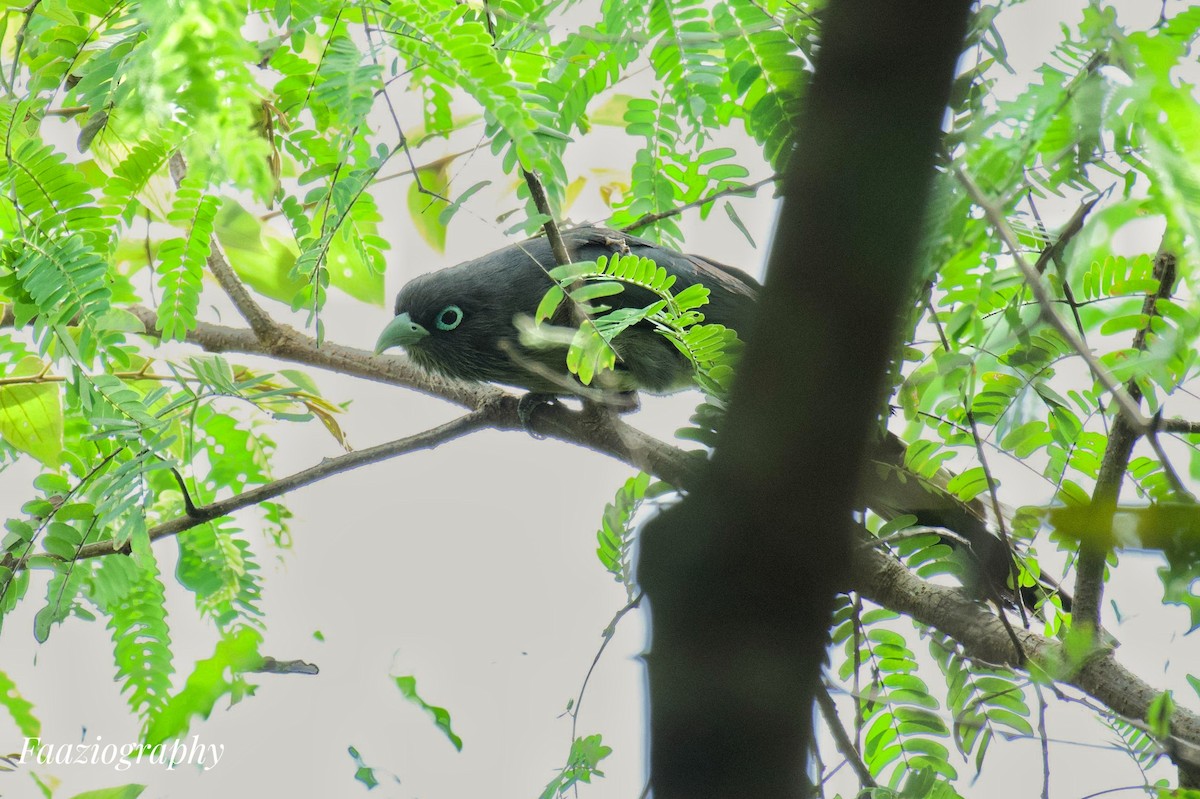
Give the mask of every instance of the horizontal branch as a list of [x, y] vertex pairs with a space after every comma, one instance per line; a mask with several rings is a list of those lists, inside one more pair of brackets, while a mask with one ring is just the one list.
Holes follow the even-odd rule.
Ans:
[[[277, 325], [271, 338], [260, 339], [253, 330], [198, 322], [195, 328], [187, 332], [186, 341], [212, 353], [235, 352], [277, 358], [389, 384], [402, 386], [449, 401], [463, 407], [477, 409], [503, 395], [499, 389], [440, 378], [423, 371], [405, 358], [391, 355], [377, 356], [370, 352], [325, 341], [318, 346], [314, 339], [286, 325]], [[126, 307], [143, 325], [145, 335], [158, 337], [156, 311], [143, 306], [134, 305]]]
[[1161, 432], [1180, 434], [1200, 434], [1200, 422], [1181, 419], [1166, 419], [1160, 421], [1157, 429]]

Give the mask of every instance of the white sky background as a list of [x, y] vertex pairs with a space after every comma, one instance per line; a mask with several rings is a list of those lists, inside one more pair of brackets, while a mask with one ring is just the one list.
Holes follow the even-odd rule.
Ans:
[[[624, 603], [624, 590], [605, 573], [594, 555], [599, 514], [632, 469], [589, 451], [520, 434], [488, 432], [341, 476], [289, 496], [295, 549], [276, 559], [259, 533], [249, 532], [265, 574], [266, 655], [317, 663], [319, 677], [260, 675], [257, 696], [192, 727], [205, 744], [224, 744], [224, 759], [211, 772], [143, 766], [119, 774], [105, 766], [44, 769], [63, 781], [57, 796], [128, 782], [149, 783], [145, 796], [177, 798], [256, 795], [425, 797], [536, 797], [566, 758], [572, 727], [562, 711], [578, 689], [613, 614]], [[40, 648], [31, 640], [32, 621], [44, 592], [44, 576], [30, 590], [30, 599], [8, 619], [0, 665], [34, 704], [48, 743], [134, 742], [138, 726], [113, 681], [112, 644], [103, 625], [69, 621]], [[644, 676], [637, 655], [646, 643], [641, 612], [628, 614], [592, 677], [582, 708], [578, 734], [601, 733], [614, 752], [603, 765], [607, 777], [579, 793], [593, 799], [637, 799], [644, 786]], [[1105, 619], [1122, 641], [1121, 661], [1192, 708], [1200, 704], [1182, 676], [1200, 660], [1196, 637], [1182, 638], [1187, 613], [1158, 605], [1157, 557], [1125, 555], [1109, 590], [1126, 622]], [[400, 389], [313, 371], [326, 398], [354, 403], [341, 420], [354, 446], [362, 448], [419, 431], [462, 413], [448, 404]], [[1131, 761], [1103, 746], [1111, 736], [1084, 710], [1068, 706], [1049, 715], [1052, 744], [1054, 797], [1082, 797], [1092, 791], [1142, 783]], [[445, 255], [432, 252], [409, 226], [402, 181], [390, 181], [377, 195], [393, 245], [389, 258], [388, 297], [411, 277], [494, 250], [506, 243], [498, 226], [461, 212], [453, 223]], [[686, 248], [759, 274], [769, 240], [774, 205], [765, 195], [757, 201], [739, 200], [736, 207], [760, 246], [753, 250], [717, 207], [708, 222], [685, 216]], [[1059, 37], [1058, 20], [1077, 17], [1078, 3], [1036, 0], [1002, 15], [1006, 42], [1021, 86]], [[197, 620], [190, 596], [173, 582], [174, 545], [163, 541], [154, 548], [167, 586], [173, 652], [180, 681], [197, 659], [210, 656], [214, 633]], [[1037, 742], [995, 743], [978, 784], [963, 791], [974, 797], [1037, 795], [1041, 782]], [[341, 451], [321, 426], [275, 426], [277, 475], [296, 471]], [[329, 340], [370, 349], [390, 309], [368, 310], [334, 292], [325, 315]], [[597, 167], [627, 165], [637, 142], [616, 129], [602, 129], [568, 149], [571, 177]], [[692, 392], [667, 398], [646, 398], [633, 423], [666, 439], [685, 422], [699, 396]], [[448, 709], [465, 748], [458, 754], [422, 712], [401, 697], [388, 674], [413, 674], [424, 699]], [[15, 466], [0, 475], [0, 516], [16, 516], [34, 470]], [[487, 220], [506, 207], [513, 187], [500, 181], [472, 202], [471, 208]], [[573, 221], [602, 219], [606, 213], [592, 181], [570, 214]], [[494, 160], [481, 151], [455, 183], [459, 190], [481, 179], [496, 179]], [[384, 782], [370, 794], [352, 778], [351, 744]], [[1158, 2], [1134, 0], [1117, 4], [1127, 25], [1158, 16]], [[0, 795], [38, 796], [26, 775], [0, 773]], [[0, 751], [20, 751], [19, 735], [6, 714], [0, 714]], [[462, 148], [463, 140], [429, 146], [417, 156], [420, 164]], [[1020, 470], [993, 463], [1009, 486], [1020, 485]], [[1074, 210], [1041, 207], [1052, 228]], [[1159, 240], [1152, 230], [1130, 248], [1153, 252]], [[1005, 498], [1014, 505], [1042, 499], [1032, 494]], [[834, 787], [853, 795], [852, 782], [838, 779]], [[754, 143], [733, 136], [739, 150], [752, 151]], [[824, 742], [825, 761], [837, 763], [836, 753]], [[223, 304], [223, 319], [233, 325], [237, 317]]]

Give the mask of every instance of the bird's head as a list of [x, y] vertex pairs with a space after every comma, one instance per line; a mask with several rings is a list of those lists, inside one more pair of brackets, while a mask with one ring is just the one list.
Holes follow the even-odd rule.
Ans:
[[374, 348], [377, 354], [395, 347], [403, 347], [413, 361], [425, 368], [453, 378], [483, 382], [503, 382], [512, 369], [507, 349], [518, 336], [512, 320], [517, 314], [532, 312], [529, 301], [535, 306], [540, 294], [519, 291], [512, 280], [504, 280], [482, 265], [472, 262], [421, 276], [407, 283], [397, 295], [394, 318], [381, 333]]

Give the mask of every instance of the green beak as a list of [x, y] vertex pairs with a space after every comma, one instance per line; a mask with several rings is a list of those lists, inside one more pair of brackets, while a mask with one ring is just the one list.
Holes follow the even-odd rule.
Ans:
[[408, 347], [429, 335], [428, 331], [420, 325], [412, 321], [408, 313], [400, 313], [382, 331], [375, 346], [374, 354], [379, 354], [388, 349], [399, 346]]

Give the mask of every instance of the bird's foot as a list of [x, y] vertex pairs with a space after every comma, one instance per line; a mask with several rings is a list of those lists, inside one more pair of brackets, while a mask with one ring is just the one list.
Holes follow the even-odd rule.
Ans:
[[517, 408], [518, 418], [523, 429], [534, 438], [540, 440], [545, 439], [546, 436], [535, 431], [532, 426], [532, 419], [534, 411], [539, 407], [546, 405], [555, 405], [559, 404], [555, 395], [535, 392], [530, 392], [521, 396], [518, 400]]

